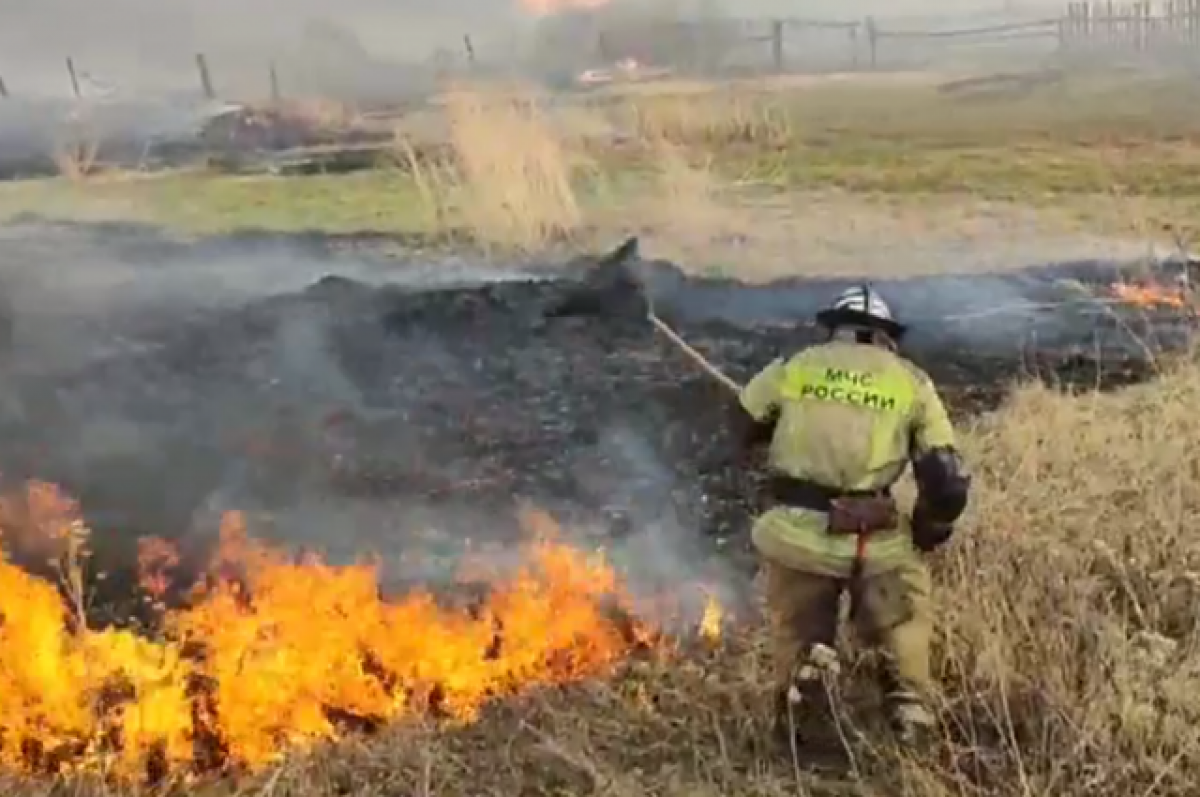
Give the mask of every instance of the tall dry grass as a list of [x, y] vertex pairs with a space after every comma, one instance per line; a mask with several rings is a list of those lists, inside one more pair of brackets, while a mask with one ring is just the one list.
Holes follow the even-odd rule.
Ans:
[[1194, 408], [1200, 397], [1200, 369], [1191, 363], [1153, 383], [1115, 394], [1068, 399], [1044, 387], [1029, 387], [1017, 393], [1004, 413], [980, 422], [968, 437], [967, 455], [975, 462], [977, 493], [969, 527], [942, 572], [942, 677], [950, 687], [944, 711], [967, 741], [992, 741], [1013, 794], [1184, 794], [1194, 789], [1200, 760], [1200, 525], [1200, 467], [1192, 453], [1200, 439]]
[[[421, 226], [500, 249], [538, 250], [562, 241], [577, 241], [616, 204], [631, 212], [625, 214], [657, 229], [706, 239], [729, 226], [728, 207], [719, 199], [723, 187], [715, 172], [712, 151], [732, 141], [767, 143], [787, 137], [787, 124], [754, 106], [722, 98], [688, 110], [671, 98], [596, 108], [577, 107], [548, 109], [538, 94], [523, 88], [460, 86], [441, 96], [440, 142], [400, 126], [395, 132], [395, 160], [409, 175], [420, 200]], [[599, 168], [600, 159], [610, 160], [623, 149], [640, 158], [643, 165], [634, 177]], [[616, 183], [635, 179], [636, 191]]]
[[399, 162], [410, 171], [417, 186], [425, 212], [436, 229], [464, 231], [478, 243], [489, 246], [532, 250], [572, 238], [583, 226], [583, 214], [576, 194], [575, 177], [585, 162], [580, 152], [571, 149], [556, 133], [546, 119], [538, 99], [527, 91], [460, 88], [447, 92], [442, 99], [449, 145], [448, 150], [432, 158], [423, 157], [421, 145], [399, 130], [396, 137]]
[[100, 146], [100, 142], [93, 136], [73, 131], [56, 142], [51, 154], [53, 161], [61, 176], [75, 183], [80, 183], [95, 174]]
[[628, 130], [634, 139], [648, 141], [666, 141], [677, 146], [710, 150], [723, 150], [732, 146], [746, 145], [764, 149], [771, 149], [787, 145], [793, 138], [795, 120], [786, 103], [770, 98], [740, 96], [732, 93], [716, 93], [694, 97], [632, 98], [614, 109], [613, 114], [622, 128]]

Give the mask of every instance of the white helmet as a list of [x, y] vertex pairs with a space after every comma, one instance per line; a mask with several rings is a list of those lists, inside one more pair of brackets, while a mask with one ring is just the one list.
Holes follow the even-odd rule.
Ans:
[[866, 327], [881, 330], [897, 341], [906, 333], [906, 327], [895, 320], [889, 306], [880, 295], [866, 284], [846, 289], [831, 306], [817, 314], [816, 319], [818, 323], [830, 329], [842, 326]]

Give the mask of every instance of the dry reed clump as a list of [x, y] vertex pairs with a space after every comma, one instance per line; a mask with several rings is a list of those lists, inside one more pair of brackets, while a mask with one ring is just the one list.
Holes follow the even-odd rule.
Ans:
[[54, 144], [51, 156], [60, 175], [74, 182], [82, 182], [95, 173], [100, 147], [100, 142], [97, 136], [82, 125], [72, 124], [65, 129]]
[[[1200, 578], [1200, 467], [1194, 454], [1200, 441], [1194, 410], [1200, 401], [1200, 365], [1187, 363], [1153, 383], [1114, 394], [1070, 397], [1041, 386], [1022, 387], [1003, 410], [964, 431], [964, 448], [976, 473], [976, 499], [954, 545], [936, 557], [939, 634], [935, 664], [944, 692], [938, 702], [943, 736], [926, 755], [916, 756], [891, 748], [855, 689], [845, 691], [847, 737], [861, 729], [848, 775], [806, 773], [769, 740], [769, 665], [757, 623], [736, 625], [718, 647], [659, 652], [632, 663], [611, 682], [554, 690], [491, 708], [478, 724], [451, 729], [434, 724], [410, 725], [301, 756], [252, 781], [191, 786], [188, 794], [293, 797], [411, 794], [636, 795], [837, 795], [1125, 797], [1132, 794], [1191, 797], [1200, 768]], [[49, 786], [1, 783], [13, 795], [49, 795]], [[846, 669], [850, 681], [866, 678], [861, 655]], [[72, 795], [114, 795], [101, 786], [80, 785]]]
[[[674, 98], [623, 102], [618, 107], [545, 109], [537, 97], [524, 90], [461, 88], [445, 93], [440, 100], [443, 145], [436, 145], [407, 127], [395, 130], [395, 158], [409, 175], [420, 198], [421, 226], [498, 248], [532, 250], [579, 237], [588, 224], [588, 210], [634, 211], [639, 223], [702, 248], [716, 237], [737, 237], [713, 167], [714, 150], [737, 139], [760, 144], [786, 138], [787, 124], [748, 106], [719, 102], [693, 118], [675, 117]], [[604, 174], [596, 167], [600, 158], [619, 158], [625, 151], [644, 167], [627, 175]], [[617, 181], [638, 180], [635, 200], [616, 188]]]
[[467, 88], [450, 91], [442, 98], [450, 146], [446, 158], [421, 158], [421, 149], [402, 133], [397, 133], [397, 149], [401, 163], [411, 171], [424, 205], [437, 229], [463, 227], [478, 244], [532, 250], [572, 237], [582, 226], [583, 216], [572, 179], [585, 162], [545, 118], [537, 98], [524, 91], [486, 91]]

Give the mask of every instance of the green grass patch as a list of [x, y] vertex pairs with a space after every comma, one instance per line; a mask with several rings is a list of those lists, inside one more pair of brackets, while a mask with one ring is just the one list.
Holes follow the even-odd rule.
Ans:
[[[756, 194], [832, 188], [905, 202], [932, 195], [964, 195], [1036, 205], [1119, 194], [1194, 208], [1200, 201], [1200, 102], [1200, 92], [1174, 83], [1077, 82], [1039, 88], [1019, 97], [962, 99], [939, 93], [934, 87], [829, 87], [747, 92], [721, 89], [695, 97], [633, 97], [589, 107], [537, 112], [493, 100], [462, 103], [452, 144], [458, 161], [414, 173], [392, 165], [364, 172], [295, 177], [231, 176], [198, 170], [153, 176], [105, 176], [84, 180], [46, 180], [0, 184], [0, 219], [28, 212], [57, 218], [138, 220], [198, 234], [247, 229], [352, 233], [366, 230], [437, 238], [474, 230], [475, 237], [538, 241], [542, 231], [586, 227], [593, 211], [631, 204], [661, 183], [665, 146], [687, 162], [698, 162], [725, 184]], [[616, 131], [619, 136], [572, 134], [570, 120], [585, 114], [584, 128]], [[567, 174], [572, 193], [547, 188]], [[529, 220], [530, 229], [509, 229], [520, 220]]]

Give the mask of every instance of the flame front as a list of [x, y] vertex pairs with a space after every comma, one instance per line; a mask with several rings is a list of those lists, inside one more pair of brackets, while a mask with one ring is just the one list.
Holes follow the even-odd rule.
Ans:
[[704, 608], [699, 627], [700, 636], [711, 642], [717, 642], [721, 637], [722, 624], [724, 617], [724, 609], [716, 597], [711, 593], [707, 595]]
[[1181, 290], [1175, 290], [1162, 286], [1153, 286], [1137, 285], [1117, 282], [1110, 286], [1113, 294], [1117, 299], [1123, 302], [1143, 307], [1167, 307], [1179, 309], [1185, 309], [1188, 305], [1187, 298]]
[[[611, 610], [626, 600], [611, 568], [543, 535], [528, 547], [528, 566], [495, 586], [475, 610], [451, 610], [422, 592], [393, 603], [380, 599], [376, 567], [366, 564], [338, 568], [312, 559], [297, 562], [249, 538], [240, 515], [230, 514], [222, 525], [220, 550], [209, 583], [197, 588], [188, 608], [164, 614], [157, 639], [122, 630], [87, 630], [54, 585], [6, 561], [0, 562], [0, 766], [25, 772], [100, 770], [130, 776], [195, 770], [203, 761], [257, 768], [292, 750], [337, 737], [348, 724], [378, 723], [429, 712], [458, 721], [474, 719], [487, 700], [542, 685], [563, 683], [604, 673], [629, 653], [641, 633]], [[12, 536], [10, 505], [40, 505], [56, 529], [81, 527], [75, 504], [47, 485], [36, 485], [18, 502], [2, 502], [5, 542]], [[143, 585], [156, 601], [178, 559], [162, 541], [142, 545]], [[532, 518], [543, 531], [552, 520]]]

